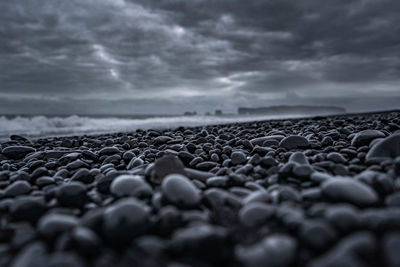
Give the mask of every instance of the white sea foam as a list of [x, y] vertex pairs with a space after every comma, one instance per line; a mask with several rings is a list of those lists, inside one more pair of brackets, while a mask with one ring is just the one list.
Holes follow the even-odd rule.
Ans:
[[[8, 118], [4, 116], [0, 116], [0, 137], [3, 138], [7, 137], [11, 134], [22, 134], [28, 136], [43, 136], [66, 135], [89, 134], [112, 132], [121, 132], [132, 131], [138, 129], [153, 129], [172, 128], [181, 126], [185, 127], [240, 122], [278, 118], [282, 118], [282, 116], [225, 116], [187, 116], [165, 117], [156, 117], [137, 119], [129, 118], [107, 117], [102, 118], [81, 116], [57, 117], [36, 116], [30, 117], [23, 117], [19, 116], [12, 118]], [[295, 117], [293, 116], [285, 116], [288, 117]]]

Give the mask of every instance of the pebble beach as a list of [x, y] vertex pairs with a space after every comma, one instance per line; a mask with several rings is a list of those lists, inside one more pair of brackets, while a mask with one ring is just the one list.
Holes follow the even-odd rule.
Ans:
[[9, 139], [0, 143], [0, 266], [26, 267], [31, 266], [143, 266], [194, 267], [223, 266], [270, 267], [303, 266], [312, 267], [351, 266], [400, 266], [400, 111], [249, 122], [168, 129], [138, 130], [131, 132], [31, 139], [12, 134]]

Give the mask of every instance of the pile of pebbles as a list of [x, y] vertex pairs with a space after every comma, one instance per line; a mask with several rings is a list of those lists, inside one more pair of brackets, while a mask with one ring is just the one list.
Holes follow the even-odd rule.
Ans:
[[32, 140], [16, 135], [0, 145], [0, 266], [205, 266], [269, 266], [273, 267], [296, 266], [322, 267], [337, 266], [400, 266], [400, 112], [381, 113], [266, 121], [163, 130], [152, 130], [90, 136], [55, 137]]

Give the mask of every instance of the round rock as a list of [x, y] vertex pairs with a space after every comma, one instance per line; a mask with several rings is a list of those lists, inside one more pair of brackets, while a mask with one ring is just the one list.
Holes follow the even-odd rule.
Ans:
[[234, 151], [236, 152], [232, 152], [231, 157], [231, 162], [233, 165], [237, 165], [245, 163], [247, 160], [246, 156], [243, 152], [239, 151]]
[[133, 237], [137, 236], [146, 232], [146, 231], [149, 226], [149, 208], [143, 203], [133, 198], [129, 198], [125, 199], [122, 199], [114, 203], [107, 208], [106, 209], [103, 216], [103, 233], [106, 238], [110, 241], [116, 244], [123, 243], [131, 241]]
[[70, 183], [61, 185], [58, 189], [56, 194], [58, 202], [61, 206], [81, 208], [87, 201], [86, 188], [82, 183], [78, 182], [72, 182]]
[[152, 195], [152, 189], [148, 183], [141, 177], [136, 175], [121, 175], [114, 179], [110, 187], [110, 192], [119, 197], [128, 196], [132, 196], [140, 198], [143, 197], [148, 197]]
[[181, 208], [191, 208], [196, 207], [200, 204], [201, 198], [199, 190], [196, 187], [188, 178], [182, 175], [176, 174], [171, 174], [166, 177], [162, 183], [161, 187], [163, 199], [165, 202], [170, 203], [177, 206]]
[[7, 187], [4, 192], [6, 196], [11, 197], [22, 195], [29, 193], [31, 190], [31, 185], [26, 181], [16, 181]]

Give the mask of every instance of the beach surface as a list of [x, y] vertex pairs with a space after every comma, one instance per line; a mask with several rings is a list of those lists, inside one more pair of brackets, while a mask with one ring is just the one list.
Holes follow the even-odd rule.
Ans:
[[0, 266], [237, 266], [269, 266], [274, 267], [297, 266], [323, 267], [334, 266], [400, 266], [400, 111], [258, 121], [163, 129], [139, 129], [127, 132], [59, 137], [44, 137], [31, 139], [20, 135], [12, 135], [0, 144]]

